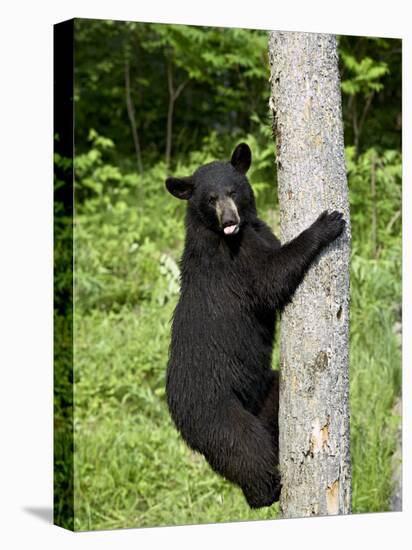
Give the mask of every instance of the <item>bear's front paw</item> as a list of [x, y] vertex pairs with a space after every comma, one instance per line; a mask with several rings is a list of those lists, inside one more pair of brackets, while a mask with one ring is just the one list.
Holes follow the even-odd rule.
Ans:
[[316, 228], [320, 240], [327, 244], [331, 242], [337, 238], [345, 230], [346, 222], [343, 218], [342, 212], [334, 211], [330, 214], [325, 210], [318, 218], [314, 224]]

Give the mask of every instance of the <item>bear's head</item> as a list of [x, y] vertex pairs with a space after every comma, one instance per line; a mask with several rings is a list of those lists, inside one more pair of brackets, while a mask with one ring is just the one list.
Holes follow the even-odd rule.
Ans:
[[233, 152], [230, 162], [215, 161], [202, 166], [196, 170], [192, 176], [179, 178], [169, 177], [166, 181], [166, 187], [171, 194], [180, 199], [187, 200], [190, 211], [204, 225], [210, 229], [228, 237], [238, 234], [244, 224], [257, 215], [253, 191], [245, 175], [251, 164], [251, 152], [249, 146], [244, 143], [240, 143]]

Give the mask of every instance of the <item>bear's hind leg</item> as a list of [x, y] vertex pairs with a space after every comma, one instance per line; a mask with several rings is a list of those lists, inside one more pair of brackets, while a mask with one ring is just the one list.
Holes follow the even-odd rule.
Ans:
[[248, 503], [253, 508], [258, 508], [270, 505], [279, 499], [281, 486], [278, 471], [278, 461], [277, 450], [274, 444], [273, 438], [260, 419], [245, 409], [238, 400], [233, 398], [220, 409], [216, 411], [216, 428], [213, 433], [213, 441], [205, 455], [214, 470], [241, 487]]
[[276, 449], [276, 453], [278, 453], [279, 425], [278, 415], [279, 413], [279, 371], [271, 371], [271, 375], [272, 379], [270, 388], [265, 398], [262, 408], [257, 415], [260, 419], [267, 430], [271, 433], [274, 440], [274, 444]]

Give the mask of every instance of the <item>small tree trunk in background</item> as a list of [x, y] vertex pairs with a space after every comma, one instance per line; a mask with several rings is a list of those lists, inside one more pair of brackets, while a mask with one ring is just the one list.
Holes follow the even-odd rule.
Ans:
[[348, 225], [344, 235], [326, 249], [312, 267], [282, 316], [281, 328], [280, 435], [280, 467], [282, 479], [281, 508], [284, 517], [297, 517], [351, 513], [351, 476], [349, 420], [349, 284], [350, 238], [348, 191], [345, 167], [340, 84], [335, 36], [307, 33], [271, 32], [269, 39], [269, 50], [271, 69], [271, 104], [277, 148], [278, 180], [282, 242], [288, 241], [310, 225], [324, 209], [342, 211]]
[[377, 230], [377, 207], [376, 184], [376, 157], [375, 152], [372, 153], [371, 168], [371, 189], [372, 211], [372, 242], [373, 258], [377, 259], [378, 253]]
[[178, 98], [186, 85], [187, 85], [188, 81], [187, 79], [179, 85], [177, 89], [174, 88], [174, 84], [172, 67], [172, 63], [169, 59], [167, 67], [167, 76], [168, 82], [169, 98], [167, 120], [166, 138], [165, 159], [166, 169], [169, 168], [171, 156], [172, 146], [173, 124], [173, 116], [175, 103]]
[[141, 155], [141, 151], [140, 144], [137, 127], [133, 102], [131, 97], [130, 78], [130, 66], [129, 61], [126, 57], [125, 62], [125, 84], [126, 102], [127, 110], [131, 127], [136, 157], [137, 169], [138, 173], [143, 174], [143, 167]]
[[173, 115], [175, 98], [174, 100], [173, 80], [170, 63], [169, 62], [168, 69], [168, 81], [169, 97], [167, 118], [166, 139], [165, 155], [165, 159], [166, 169], [169, 169], [171, 155], [172, 139]]

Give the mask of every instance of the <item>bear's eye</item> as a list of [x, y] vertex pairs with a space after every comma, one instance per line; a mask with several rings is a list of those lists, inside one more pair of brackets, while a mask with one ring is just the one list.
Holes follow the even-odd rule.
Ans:
[[228, 195], [231, 198], [235, 198], [236, 196], [236, 191], [233, 190], [229, 192]]
[[208, 200], [209, 204], [213, 205], [216, 204], [217, 198], [216, 196], [212, 195], [211, 195]]

